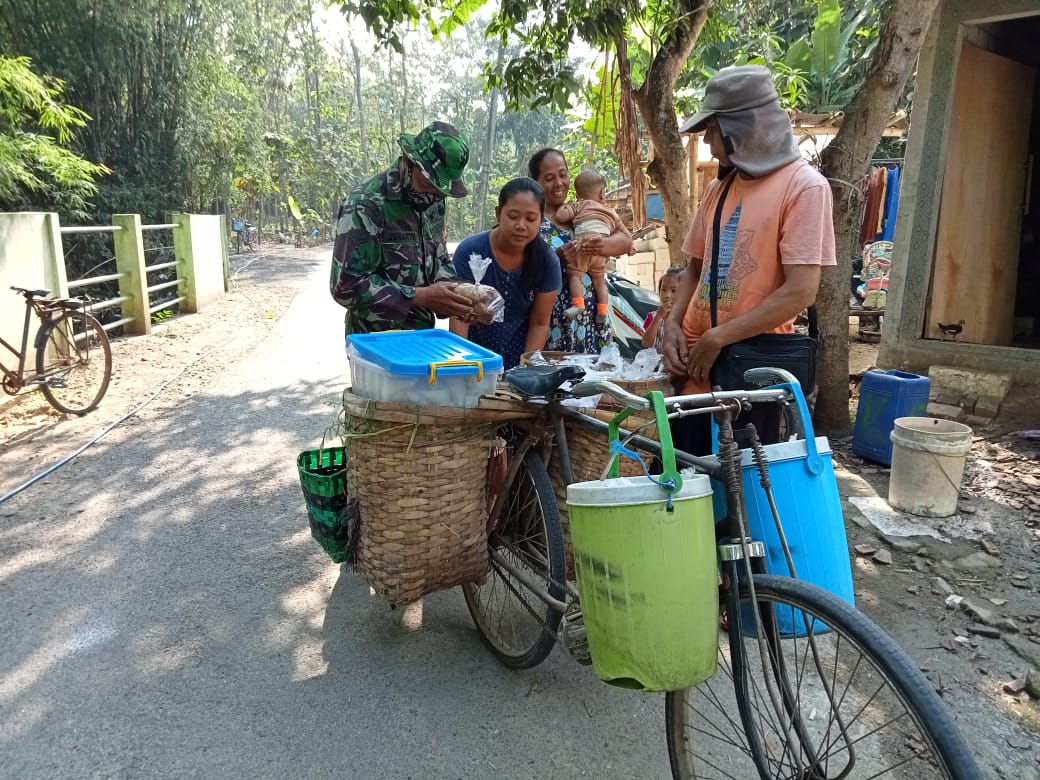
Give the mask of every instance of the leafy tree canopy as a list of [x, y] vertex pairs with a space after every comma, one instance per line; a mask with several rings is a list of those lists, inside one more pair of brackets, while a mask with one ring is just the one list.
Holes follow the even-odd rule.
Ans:
[[64, 84], [61, 80], [39, 75], [32, 70], [29, 57], [0, 57], [0, 211], [32, 207], [39, 201], [59, 201], [70, 214], [85, 214], [96, 191], [93, 180], [108, 170], [86, 160], [67, 147], [73, 140], [75, 128], [85, 127], [90, 118], [84, 111], [63, 102]]

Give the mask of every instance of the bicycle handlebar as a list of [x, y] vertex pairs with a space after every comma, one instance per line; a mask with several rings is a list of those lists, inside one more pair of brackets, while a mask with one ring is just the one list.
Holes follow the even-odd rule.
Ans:
[[591, 380], [577, 383], [571, 387], [570, 393], [576, 397], [586, 397], [607, 393], [626, 406], [634, 409], [647, 410], [651, 408], [650, 402], [645, 398], [629, 393], [613, 383], [602, 380]]
[[[712, 406], [720, 402], [733, 400], [751, 403], [774, 402], [791, 400], [793, 396], [789, 391], [783, 388], [758, 390], [717, 391], [706, 393], [665, 397], [665, 404], [670, 407], [677, 406], [683, 407]], [[648, 410], [652, 406], [647, 399], [628, 392], [608, 381], [598, 380], [576, 383], [570, 391], [575, 397], [586, 397], [604, 393], [608, 394], [627, 407], [640, 410]], [[787, 374], [793, 383], [798, 380], [782, 369], [753, 369], [762, 372], [761, 379], [765, 379], [766, 373], [785, 379], [781, 374]], [[755, 381], [750, 376], [748, 381]]]

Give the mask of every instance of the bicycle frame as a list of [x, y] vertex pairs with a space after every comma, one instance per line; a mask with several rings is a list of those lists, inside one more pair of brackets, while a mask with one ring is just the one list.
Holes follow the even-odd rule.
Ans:
[[[28, 351], [30, 322], [34, 313], [40, 320], [41, 327], [52, 318], [54, 312], [83, 309], [83, 303], [70, 299], [44, 299], [33, 297], [26, 297], [20, 350], [16, 348], [0, 336], [0, 344], [17, 358], [17, 370], [11, 370], [0, 360], [0, 369], [3, 373], [3, 385], [11, 394], [31, 385], [38, 385], [46, 382], [49, 377], [63, 373], [60, 371], [53, 371], [26, 377], [26, 365], [28, 358]], [[40, 349], [43, 345], [35, 343], [35, 348]]]
[[[565, 485], [573, 482], [565, 422], [569, 420], [603, 434], [607, 433], [609, 425], [561, 403], [562, 397], [549, 397], [545, 410], [519, 438], [503, 483], [508, 486], [516, 478], [525, 454], [534, 447], [540, 447], [542, 460], [547, 462], [555, 449]], [[782, 402], [790, 396], [785, 389], [752, 391], [731, 391], [709, 394], [681, 396], [666, 399], [669, 406], [675, 409], [670, 418], [693, 414], [732, 411], [733, 402], [767, 401]], [[524, 572], [495, 549], [490, 552], [496, 563], [508, 571], [535, 596], [556, 611], [564, 613], [579, 595], [570, 582], [557, 583], [566, 593], [568, 601], [556, 599], [528, 578]], [[608, 392], [628, 407], [645, 410], [650, 408], [649, 400], [625, 392], [607, 382], [582, 382], [573, 389], [574, 396], [582, 397]], [[724, 479], [724, 464], [676, 450], [676, 462], [679, 467], [694, 467], [717, 479]], [[623, 428], [620, 432], [622, 443], [631, 444], [657, 457], [661, 456], [661, 444]], [[499, 493], [491, 510], [492, 527], [502, 513], [508, 492], [504, 490]], [[710, 400], [713, 405], [690, 410], [681, 410], [682, 404]], [[609, 461], [604, 472], [610, 468]]]
[[18, 391], [32, 382], [25, 382], [25, 366], [27, 358], [27, 352], [30, 320], [35, 310], [32, 304], [32, 299], [27, 298], [26, 301], [20, 350], [14, 347], [0, 336], [0, 343], [17, 358], [17, 371], [11, 370], [0, 360], [0, 367], [3, 371], [5, 384], [9, 383]]
[[[723, 485], [728, 499], [727, 516], [715, 524], [720, 603], [725, 619], [718, 650], [728, 677], [720, 683], [733, 688], [734, 700], [719, 727], [743, 730], [744, 748], [723, 733], [719, 743], [733, 745], [750, 759], [745, 775], [769, 778], [777, 760], [790, 769], [793, 777], [814, 777], [834, 757], [843, 776], [872, 759], [869, 747], [863, 750], [860, 711], [843, 709], [847, 689], [837, 680], [835, 646], [817, 637], [835, 629], [841, 647], [841, 612], [823, 610], [835, 618], [820, 624], [811, 599], [793, 605], [778, 598], [781, 573], [769, 575], [765, 543], [751, 539], [749, 531], [760, 512], [744, 503], [745, 457], [734, 436], [734, 419], [754, 403], [795, 404], [799, 414], [787, 419], [788, 431], [813, 436], [807, 409], [792, 380], [772, 373], [769, 378], [781, 385], [762, 390], [722, 392], [667, 398], [662, 409], [662, 395], [634, 396], [607, 382], [580, 382], [567, 393], [550, 394], [536, 418], [513, 424], [522, 430], [511, 438], [513, 458], [491, 509], [489, 551], [506, 594], [537, 620], [499, 623], [507, 628], [521, 626], [519, 634], [486, 627], [497, 609], [493, 590], [485, 613], [479, 599], [467, 591], [467, 604], [485, 641], [508, 667], [529, 668], [544, 660], [554, 641], [579, 662], [592, 662], [583, 626], [577, 583], [568, 582], [560, 567], [563, 530], [551, 511], [561, 478], [568, 485], [574, 482], [568, 438], [569, 422], [661, 459], [665, 475], [657, 478], [666, 492], [676, 489], [682, 477], [675, 468], [692, 467]], [[632, 410], [649, 411], [652, 406], [657, 423], [695, 414], [715, 413], [719, 427], [717, 455], [706, 459], [681, 451], [662, 453], [661, 444], [635, 430], [620, 430]], [[746, 433], [768, 502], [792, 580], [798, 579], [769, 481], [769, 455], [750, 426]], [[562, 403], [564, 398], [596, 395], [605, 391], [626, 407], [609, 424]], [[508, 556], [512, 537], [523, 543], [532, 518], [543, 523], [544, 539], [555, 539], [544, 552], [538, 535], [525, 557], [534, 564], [526, 569]], [[685, 720], [669, 724], [669, 755], [687, 740]], [[802, 674], [811, 676], [825, 704], [810, 700], [811, 712], [802, 696]], [[886, 683], [899, 697], [915, 688], [897, 675]], [[536, 493], [539, 503], [514, 498], [514, 485]], [[903, 701], [904, 713], [925, 713], [911, 697]], [[535, 454], [555, 469], [550, 477], [532, 462]], [[604, 471], [617, 476], [615, 446]], [[933, 750], [943, 750], [931, 737], [923, 720], [919, 725]], [[859, 652], [869, 665], [875, 657], [867, 642]], [[871, 680], [863, 692], [871, 702], [878, 692]], [[823, 708], [824, 730], [814, 723], [818, 706]], [[798, 587], [808, 596], [820, 589], [810, 583]], [[807, 465], [817, 455], [806, 443]], [[673, 773], [690, 769], [673, 762]], [[690, 707], [685, 694], [675, 702]], [[705, 630], [718, 633], [718, 626], [705, 625]], [[668, 710], [668, 719], [685, 717]], [[660, 435], [668, 450], [668, 436]], [[713, 701], [711, 688], [704, 698]]]

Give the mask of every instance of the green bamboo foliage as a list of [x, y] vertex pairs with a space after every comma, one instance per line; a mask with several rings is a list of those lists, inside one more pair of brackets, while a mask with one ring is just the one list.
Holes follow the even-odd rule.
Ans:
[[61, 80], [36, 74], [28, 57], [0, 57], [0, 209], [32, 208], [37, 202], [59, 202], [67, 213], [78, 216], [86, 215], [96, 191], [95, 179], [107, 171], [104, 167], [90, 163], [69, 148], [78, 129], [86, 127], [90, 119], [86, 112], [64, 102], [65, 85]]

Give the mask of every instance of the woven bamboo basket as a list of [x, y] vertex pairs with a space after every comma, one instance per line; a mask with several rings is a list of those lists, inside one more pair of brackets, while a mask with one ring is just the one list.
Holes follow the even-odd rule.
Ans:
[[[605, 433], [599, 433], [570, 420], [565, 420], [565, 427], [573, 479], [575, 483], [600, 479], [609, 459], [608, 439]], [[566, 485], [558, 457], [554, 454], [549, 466], [549, 474], [556, 498], [565, 538], [565, 549], [568, 578], [574, 579], [573, 557], [571, 546], [566, 498]], [[648, 411], [635, 412], [622, 424], [622, 428], [630, 432], [640, 429], [639, 434], [647, 438], [657, 439], [657, 430], [652, 413]], [[640, 476], [643, 472], [642, 466], [637, 461], [624, 457], [619, 457], [619, 476]], [[604, 422], [609, 422], [617, 412], [596, 408], [580, 410], [581, 412]]]
[[379, 596], [394, 604], [408, 604], [432, 592], [471, 582], [483, 582], [489, 567], [486, 525], [486, 495], [488, 455], [501, 421], [532, 414], [519, 403], [466, 410], [375, 402], [344, 392], [344, 445], [348, 451], [347, 490], [359, 503], [361, 522], [356, 555], [356, 569]]

